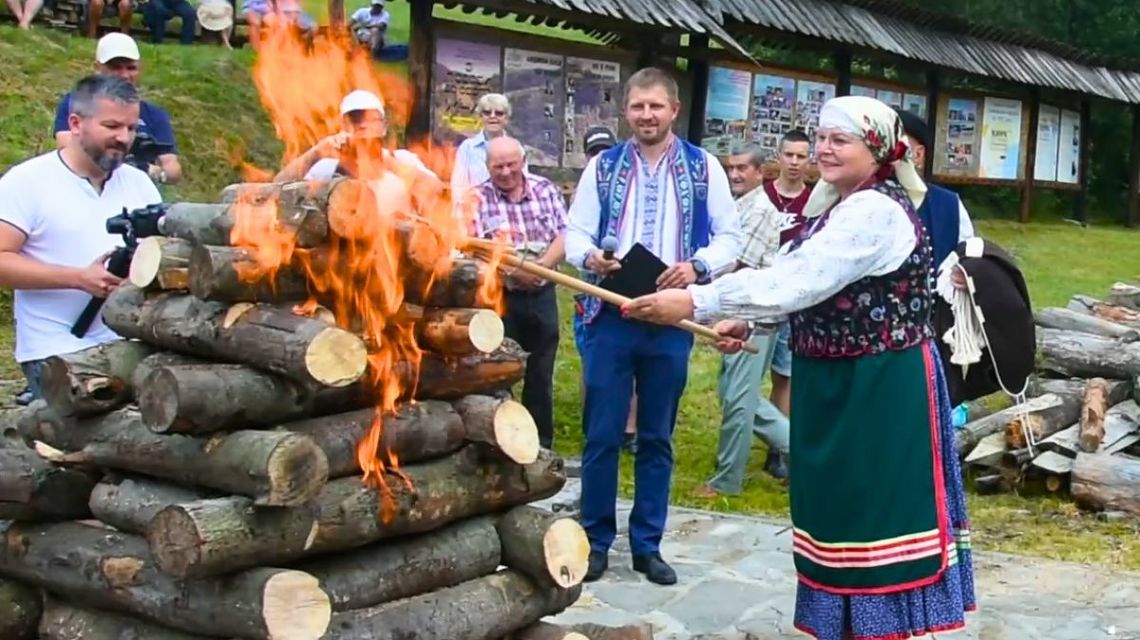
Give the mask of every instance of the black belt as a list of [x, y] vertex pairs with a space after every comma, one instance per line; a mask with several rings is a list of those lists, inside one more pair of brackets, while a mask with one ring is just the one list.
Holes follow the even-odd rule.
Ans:
[[532, 297], [544, 294], [553, 289], [554, 284], [549, 282], [536, 289], [505, 289], [507, 295], [526, 297]]

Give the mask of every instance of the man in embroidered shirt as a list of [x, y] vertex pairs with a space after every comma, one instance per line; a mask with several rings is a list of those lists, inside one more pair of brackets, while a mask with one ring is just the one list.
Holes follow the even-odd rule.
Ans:
[[[541, 266], [554, 269], [563, 261], [567, 214], [561, 189], [544, 177], [523, 172], [525, 154], [521, 143], [513, 137], [494, 138], [488, 146], [487, 162], [490, 178], [477, 189], [476, 235], [491, 239], [504, 233], [509, 243]], [[506, 335], [515, 340], [530, 354], [527, 360], [522, 400], [538, 426], [540, 445], [551, 449], [553, 436], [553, 368], [559, 340], [559, 320], [556, 295], [553, 284], [519, 270], [506, 279], [506, 312], [504, 319]]]
[[[786, 478], [786, 471], [780, 461], [787, 454], [789, 443], [789, 421], [770, 401], [759, 394], [763, 379], [770, 366], [775, 346], [775, 335], [758, 331], [749, 340], [758, 349], [756, 354], [742, 352], [723, 356], [719, 379], [719, 393], [723, 415], [718, 445], [716, 471], [713, 477], [693, 493], [695, 497], [709, 499], [722, 495], [737, 495], [741, 492], [754, 434], [768, 443], [769, 455], [764, 468], [768, 473], [780, 479]], [[762, 269], [772, 264], [779, 246], [782, 217], [766, 196], [763, 181], [764, 154], [758, 147], [735, 149], [728, 161], [728, 174], [733, 194], [737, 197], [744, 243], [738, 262], [741, 267]]]
[[[593, 283], [621, 267], [619, 260], [607, 259], [600, 245], [608, 235], [618, 239], [616, 257], [623, 256], [638, 242], [669, 266], [656, 283], [662, 290], [710, 280], [713, 276], [735, 266], [740, 247], [739, 221], [724, 170], [714, 157], [670, 132], [680, 107], [676, 82], [666, 71], [648, 67], [633, 74], [625, 85], [624, 112], [634, 137], [591, 159], [582, 173], [571, 208], [567, 242], [567, 260], [584, 271]], [[673, 459], [671, 437], [681, 396], [686, 383], [692, 335], [676, 327], [660, 327], [624, 319], [619, 309], [594, 298], [584, 299], [585, 384], [582, 520], [592, 546], [586, 580], [599, 580], [608, 566], [608, 551], [616, 535], [616, 504], [618, 461], [631, 394], [636, 383], [638, 448], [635, 457], [635, 502], [630, 517], [629, 530], [634, 568], [658, 584], [674, 584], [677, 576], [658, 552], [666, 517]]]

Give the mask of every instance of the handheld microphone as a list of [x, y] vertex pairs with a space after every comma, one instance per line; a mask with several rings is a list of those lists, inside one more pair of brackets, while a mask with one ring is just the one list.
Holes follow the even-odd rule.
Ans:
[[618, 241], [616, 237], [612, 236], [606, 236], [601, 243], [601, 247], [603, 250], [603, 257], [607, 260], [614, 260], [614, 253], [618, 246]]

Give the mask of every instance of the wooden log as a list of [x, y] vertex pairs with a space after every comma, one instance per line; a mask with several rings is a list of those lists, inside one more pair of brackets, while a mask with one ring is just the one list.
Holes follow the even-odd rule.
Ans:
[[[427, 351], [423, 354], [414, 393], [416, 398], [454, 399], [476, 394], [486, 394], [501, 389], [507, 389], [523, 379], [528, 355], [516, 342], [510, 339], [504, 339], [502, 346], [492, 354], [477, 354], [452, 360]], [[404, 373], [405, 380], [411, 377]]]
[[481, 395], [470, 395], [455, 401], [454, 406], [462, 418], [467, 440], [473, 442], [482, 442], [500, 450], [512, 460], [521, 464], [530, 464], [537, 459], [540, 448], [536, 423], [526, 407], [512, 399]]
[[536, 622], [543, 617], [561, 612], [576, 601], [581, 591], [580, 585], [569, 590], [545, 589], [537, 587], [521, 573], [507, 570], [433, 592], [368, 608], [335, 613], [330, 626], [328, 640], [347, 640], [361, 638], [373, 640], [395, 640], [405, 638], [445, 638], [457, 640], [475, 640], [501, 637]]
[[955, 444], [960, 456], [964, 456], [973, 450], [984, 437], [1005, 431], [1010, 422], [1016, 418], [1020, 408], [1031, 414], [1047, 411], [1061, 414], [1053, 418], [1054, 423], [1068, 421], [1067, 425], [1078, 421], [1083, 387], [1064, 394], [1049, 393], [1030, 399], [1022, 405], [1008, 408], [981, 419], [970, 422], [954, 432]]
[[152, 236], [140, 240], [133, 256], [128, 275], [128, 281], [136, 287], [151, 290], [186, 290], [190, 288], [189, 266], [193, 243], [183, 239], [161, 236]]
[[502, 546], [503, 564], [524, 574], [541, 587], [570, 588], [581, 583], [587, 569], [590, 547], [585, 531], [577, 521], [571, 518], [558, 516], [546, 510], [531, 506], [520, 506], [510, 510], [498, 521], [497, 528]]
[[131, 378], [132, 389], [140, 389], [145, 388], [158, 369], [166, 366], [195, 365], [209, 364], [211, 362], [204, 359], [177, 353], [160, 351], [145, 358], [140, 362]]
[[303, 504], [316, 494], [327, 479], [327, 461], [323, 452], [309, 437], [287, 432], [244, 430], [209, 438], [180, 435], [155, 434], [145, 427], [138, 412], [128, 408], [84, 420], [68, 420], [55, 415], [40, 401], [35, 401], [21, 416], [17, 424], [22, 435], [68, 452], [59, 461], [86, 464], [144, 474], [194, 486], [200, 486], [250, 497], [259, 505], [292, 506]]
[[546, 452], [532, 465], [520, 466], [499, 456], [480, 456], [477, 448], [469, 446], [449, 457], [401, 469], [408, 482], [390, 475], [385, 480], [390, 493], [386, 501], [382, 490], [362, 486], [362, 478], [353, 476], [330, 481], [305, 509], [252, 509], [249, 499], [233, 498], [201, 501], [168, 507], [156, 515], [148, 529], [147, 536], [159, 565], [172, 576], [193, 577], [221, 574], [239, 568], [285, 563], [305, 556], [359, 547], [381, 539], [436, 529], [450, 522], [550, 497], [566, 482], [561, 460]]
[[255, 255], [245, 248], [224, 246], [200, 245], [193, 248], [189, 262], [189, 290], [195, 296], [203, 300], [229, 302], [269, 302], [302, 301], [311, 296], [305, 274], [286, 265], [276, 266], [271, 271], [259, 265]]
[[405, 301], [429, 308], [489, 308], [488, 296], [480, 295], [480, 289], [485, 286], [486, 278], [498, 278], [497, 274], [490, 271], [486, 265], [472, 259], [455, 259], [443, 275], [427, 272], [412, 273], [405, 282]]
[[1101, 377], [1113, 379], [1127, 379], [1140, 375], [1140, 343], [1122, 344], [1118, 341], [1087, 334], [1053, 329], [1037, 329], [1037, 349], [1044, 357], [1042, 367], [1070, 377]]
[[1112, 285], [1107, 301], [1110, 304], [1140, 311], [1140, 286], [1118, 282]]
[[46, 525], [0, 524], [0, 573], [50, 591], [66, 600], [139, 616], [181, 631], [224, 637], [316, 640], [327, 630], [331, 608], [327, 595], [321, 591], [315, 578], [295, 570], [253, 569], [214, 580], [179, 581], [159, 570], [150, 555], [145, 540], [137, 536], [71, 522]]
[[90, 510], [96, 519], [121, 531], [129, 533], [144, 534], [147, 526], [157, 512], [170, 505], [211, 497], [211, 493], [203, 490], [184, 487], [142, 476], [128, 476], [110, 475], [97, 484], [91, 492], [89, 503]]
[[224, 246], [233, 244], [234, 230], [240, 216], [246, 237], [255, 236], [260, 229], [272, 224], [276, 227], [292, 230], [297, 247], [311, 248], [323, 245], [328, 237], [328, 222], [325, 213], [330, 183], [307, 183], [303, 181], [266, 186], [253, 191], [234, 189], [231, 195], [224, 195], [223, 204], [207, 204], [177, 203], [172, 205], [159, 223], [163, 235], [185, 239], [197, 245], [209, 245]]
[[329, 595], [334, 611], [358, 609], [430, 592], [493, 573], [501, 563], [500, 541], [492, 518], [482, 517], [463, 521], [428, 533], [370, 545], [356, 550], [314, 559], [298, 564], [296, 568], [317, 578], [323, 591]]
[[632, 624], [615, 627], [606, 626], [594, 623], [581, 623], [570, 626], [572, 630], [582, 634], [592, 640], [654, 640], [652, 624], [644, 623]]
[[1071, 310], [1092, 315], [1105, 320], [1140, 329], [1140, 312], [1126, 307], [1106, 303], [1091, 297], [1077, 294], [1071, 297], [1070, 301], [1067, 306]]
[[1026, 436], [1026, 430], [1032, 434], [1034, 442], [1039, 442], [1079, 421], [1084, 392], [1079, 396], [1061, 396], [1063, 402], [1034, 409], [1024, 412], [1029, 424], [1023, 424], [1023, 417], [1015, 414], [1009, 418], [1005, 425], [1006, 445], [1013, 449], [1023, 449], [1029, 446]]
[[132, 376], [139, 363], [154, 351], [153, 347], [142, 342], [131, 340], [116, 340], [68, 354], [49, 357], [41, 374], [41, 385], [44, 397], [55, 412], [63, 416], [84, 416], [107, 412], [130, 402], [133, 396]]
[[63, 602], [54, 598], [48, 598], [39, 627], [39, 640], [200, 640], [205, 637], [164, 627], [133, 616], [93, 609]]
[[500, 347], [505, 336], [503, 321], [495, 312], [487, 309], [436, 309], [425, 309], [423, 319], [417, 323], [416, 337], [418, 342], [422, 347], [451, 356], [464, 356], [476, 353], [491, 353]]
[[1109, 391], [1107, 381], [1102, 378], [1089, 379], [1083, 399], [1079, 423], [1079, 445], [1082, 450], [1089, 453], [1097, 452], [1105, 436], [1105, 416], [1108, 409], [1108, 399]]
[[1045, 308], [1035, 314], [1035, 323], [1042, 327], [1060, 330], [1081, 332], [1118, 340], [1125, 342], [1134, 342], [1140, 340], [1140, 330], [1066, 308]]
[[41, 596], [36, 590], [22, 583], [12, 580], [0, 578], [0, 638], [7, 640], [37, 640], [37, 631], [42, 611]]
[[60, 520], [84, 518], [89, 515], [88, 500], [97, 478], [94, 474], [79, 468], [55, 465], [45, 460], [35, 451], [18, 442], [0, 445], [0, 518], [23, 520]]
[[301, 383], [336, 387], [349, 385], [362, 377], [367, 367], [368, 355], [364, 342], [357, 336], [320, 320], [302, 317], [270, 305], [246, 305], [231, 312], [231, 308], [221, 303], [201, 301], [193, 296], [163, 293], [148, 296], [140, 289], [128, 284], [119, 287], [108, 297], [103, 309], [104, 320], [110, 328], [125, 337], [139, 339], [160, 347], [185, 354], [243, 364], [286, 376]]
[[233, 225], [233, 219], [229, 214], [229, 206], [223, 204], [178, 202], [171, 204], [161, 219], [159, 225], [159, 230], [164, 236], [181, 239], [194, 244], [227, 244]]
[[570, 629], [559, 625], [540, 621], [517, 631], [507, 637], [507, 640], [593, 640], [592, 638]]
[[1078, 504], [1087, 508], [1098, 510], [1121, 511], [1140, 516], [1140, 459], [1124, 455], [1091, 454], [1080, 452], [1076, 457], [1072, 471], [1070, 488], [1071, 494]]

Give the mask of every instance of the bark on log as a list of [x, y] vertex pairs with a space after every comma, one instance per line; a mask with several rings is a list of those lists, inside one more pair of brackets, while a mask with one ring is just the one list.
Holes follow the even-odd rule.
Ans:
[[1140, 516], [1140, 459], [1124, 455], [1091, 454], [1080, 452], [1076, 458], [1071, 475], [1071, 494], [1079, 505], [1098, 510], [1121, 511]]
[[355, 548], [385, 538], [433, 530], [454, 521], [550, 497], [566, 482], [561, 460], [548, 452], [532, 465], [520, 466], [499, 456], [481, 456], [477, 448], [469, 446], [449, 457], [401, 469], [409, 482], [387, 474], [385, 481], [391, 493], [386, 504], [382, 490], [362, 487], [362, 477], [352, 476], [329, 482], [305, 509], [252, 509], [249, 499], [235, 498], [199, 501], [166, 508], [153, 518], [147, 536], [159, 565], [173, 575], [191, 577], [221, 574], [239, 568], [285, 563], [309, 555]]
[[413, 274], [405, 283], [405, 301], [426, 307], [445, 308], [490, 308], [485, 296], [480, 296], [480, 290], [487, 278], [499, 278], [486, 265], [471, 259], [458, 259], [453, 261], [447, 273], [441, 276], [428, 273]]
[[180, 486], [141, 476], [111, 476], [103, 479], [92, 491], [89, 502], [90, 511], [96, 519], [121, 531], [129, 533], [144, 534], [147, 526], [157, 512], [170, 505], [211, 497], [210, 492]]
[[[1050, 393], [1061, 395], [1083, 395], [1087, 386], [1087, 381], [1083, 379], [1049, 379], [1037, 378], [1031, 383], [1029, 391], [1031, 397], [1041, 396]], [[1134, 392], [1134, 385], [1132, 380], [1110, 380], [1108, 382], [1108, 406], [1111, 407], [1126, 401]]]
[[1087, 314], [1065, 308], [1045, 308], [1035, 313], [1035, 323], [1042, 327], [1066, 331], [1076, 331], [1127, 342], [1135, 342], [1140, 340], [1140, 330]]
[[531, 506], [521, 506], [508, 511], [499, 521], [497, 527], [502, 546], [503, 564], [525, 574], [539, 586], [567, 589], [581, 583], [586, 572], [590, 547], [585, 531], [577, 521], [571, 518], [558, 516], [546, 510]]
[[[960, 456], [966, 456], [984, 438], [992, 434], [1002, 432], [1018, 414], [1018, 407], [1014, 406], [966, 424], [963, 428], [956, 430], [954, 434], [955, 444]], [[1076, 423], [1079, 417], [1080, 405], [1083, 390], [1083, 385], [1072, 389], [1071, 393], [1048, 393], [1028, 400], [1024, 405], [1024, 409], [1031, 414], [1042, 411], [1050, 411], [1058, 413], [1069, 420], [1066, 426]]]
[[141, 240], [135, 250], [129, 270], [128, 281], [136, 287], [151, 290], [186, 290], [190, 287], [189, 274], [189, 265], [193, 244], [186, 240], [161, 236], [151, 236]]
[[1038, 442], [1074, 424], [1079, 420], [1084, 396], [1083, 389], [1079, 395], [1058, 396], [1063, 400], [1051, 406], [1031, 409], [1026, 412], [1028, 416], [1028, 429], [1022, 423], [1022, 418], [1015, 414], [1008, 419], [1005, 425], [1006, 441], [1007, 446], [1013, 449], [1022, 449], [1028, 447], [1025, 431], [1031, 431], [1034, 442]]
[[142, 342], [131, 340], [117, 340], [71, 353], [47, 358], [41, 377], [41, 385], [45, 399], [57, 414], [64, 416], [86, 416], [107, 412], [130, 402], [133, 395], [131, 379], [141, 360], [152, 354], [154, 348]]
[[1098, 450], [1105, 435], [1105, 416], [1108, 409], [1108, 399], [1109, 391], [1107, 381], [1102, 378], [1095, 378], [1088, 381], [1083, 399], [1079, 425], [1080, 434], [1079, 439], [1080, 448], [1085, 452], [1092, 453]]
[[430, 352], [424, 353], [415, 390], [415, 398], [454, 399], [470, 395], [491, 393], [496, 390], [509, 388], [524, 378], [528, 354], [512, 339], [504, 339], [502, 346], [492, 354], [478, 354], [452, 360]]
[[526, 407], [512, 399], [481, 395], [470, 395], [455, 401], [454, 406], [462, 418], [468, 441], [485, 443], [497, 448], [517, 463], [530, 464], [537, 459], [540, 447], [536, 423]]
[[0, 524], [0, 573], [41, 587], [68, 600], [139, 616], [179, 630], [223, 637], [317, 640], [327, 630], [331, 608], [327, 597], [320, 589], [315, 578], [296, 570], [254, 569], [215, 580], [179, 581], [161, 572], [151, 558], [145, 541], [140, 537], [68, 521], [49, 525]]
[[591, 623], [574, 624], [571, 628], [593, 640], [653, 640], [653, 626], [646, 623], [625, 625], [620, 627], [612, 627]]
[[1111, 287], [1107, 300], [1110, 304], [1124, 307], [1135, 310], [1140, 311], [1140, 286], [1118, 282]]
[[39, 627], [39, 640], [202, 640], [206, 637], [167, 628], [132, 616], [67, 604], [53, 598], [48, 598]]
[[132, 389], [142, 389], [148, 384], [158, 369], [167, 366], [199, 365], [210, 364], [209, 360], [177, 353], [159, 351], [145, 358], [140, 362], [131, 378]]
[[317, 578], [323, 591], [329, 595], [334, 612], [364, 608], [449, 587], [495, 572], [501, 561], [500, 542], [492, 518], [484, 517], [468, 520], [425, 534], [372, 545], [348, 552], [315, 559], [299, 564], [296, 568]]
[[565, 627], [545, 622], [537, 622], [510, 635], [506, 640], [594, 640], [583, 634]]
[[107, 325], [122, 336], [139, 339], [172, 351], [230, 362], [238, 362], [283, 375], [304, 384], [318, 384], [336, 387], [348, 385], [362, 377], [367, 367], [367, 352], [363, 341], [355, 335], [320, 320], [302, 317], [270, 305], [247, 305], [233, 314], [225, 304], [202, 301], [192, 296], [164, 293], [148, 296], [141, 290], [131, 285], [117, 287], [104, 304], [103, 317]]
[[189, 261], [189, 290], [195, 296], [203, 300], [229, 302], [269, 302], [304, 301], [311, 295], [304, 273], [284, 264], [270, 273], [258, 264], [256, 256], [247, 249], [227, 246], [199, 245], [194, 248]]
[[88, 500], [97, 479], [91, 472], [73, 467], [58, 466], [45, 460], [35, 451], [19, 443], [0, 445], [0, 517], [19, 520], [61, 520], [85, 518], [89, 515]]
[[251, 497], [260, 505], [291, 506], [303, 504], [316, 494], [327, 479], [327, 459], [311, 438], [293, 433], [268, 431], [238, 431], [210, 438], [155, 434], [145, 427], [138, 412], [132, 409], [121, 409], [105, 415], [76, 421], [57, 417], [40, 401], [36, 401], [19, 419], [19, 429], [24, 436], [68, 452], [61, 461], [87, 463], [102, 467], [134, 472], [193, 486], [200, 486]]
[[1066, 376], [1087, 378], [1098, 377], [1117, 379], [1128, 379], [1140, 374], [1140, 343], [1122, 344], [1118, 341], [1075, 332], [1038, 328], [1037, 333], [1037, 347], [1044, 357], [1043, 368]]
[[0, 638], [7, 640], [37, 640], [37, 628], [41, 619], [42, 607], [41, 597], [37, 590], [22, 583], [11, 580], [0, 578]]
[[494, 312], [487, 309], [435, 309], [425, 309], [423, 320], [417, 323], [416, 337], [419, 344], [423, 347], [449, 356], [463, 356], [479, 353], [491, 353], [500, 347], [505, 336], [503, 320]]
[[[259, 225], [267, 227], [271, 222], [280, 228], [293, 230], [297, 248], [311, 248], [323, 245], [328, 237], [328, 223], [324, 212], [327, 207], [328, 183], [306, 182], [298, 182], [260, 186], [250, 190], [228, 187], [223, 193], [223, 204], [211, 205], [180, 203], [172, 205], [161, 221], [160, 228], [164, 235], [186, 239], [197, 245], [231, 246], [238, 217], [243, 215], [243, 231], [247, 237], [257, 234]], [[261, 207], [272, 200], [275, 204]]]
[[406, 638], [447, 638], [451, 640], [481, 640], [501, 637], [536, 622], [543, 617], [561, 612], [574, 603], [580, 595], [581, 586], [568, 590], [540, 589], [521, 573], [507, 570], [431, 593], [392, 602], [373, 607], [334, 614], [329, 631], [328, 640], [345, 640], [363, 638], [374, 640], [396, 640]]

